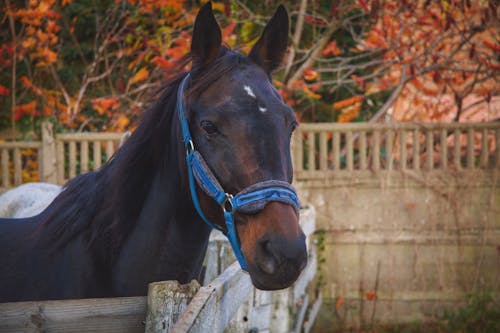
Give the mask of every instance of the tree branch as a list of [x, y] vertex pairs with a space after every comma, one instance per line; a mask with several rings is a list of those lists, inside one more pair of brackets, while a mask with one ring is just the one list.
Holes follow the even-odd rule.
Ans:
[[301, 36], [303, 31], [305, 14], [307, 6], [307, 0], [301, 0], [299, 11], [292, 41], [292, 45], [285, 69], [284, 77], [286, 82], [290, 73], [291, 67], [292, 67], [296, 52], [296, 47], [298, 47], [300, 42]]
[[294, 82], [300, 79], [306, 70], [314, 64], [320, 53], [326, 46], [334, 32], [338, 29], [338, 20], [332, 20], [327, 29], [323, 35], [320, 39], [314, 46], [312, 51], [310, 55], [306, 60], [297, 70], [294, 74], [286, 84], [286, 87], [289, 88], [293, 85]]

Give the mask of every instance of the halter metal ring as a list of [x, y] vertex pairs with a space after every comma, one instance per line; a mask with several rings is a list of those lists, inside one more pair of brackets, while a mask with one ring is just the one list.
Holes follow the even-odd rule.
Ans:
[[230, 214], [233, 210], [233, 206], [232, 202], [233, 196], [234, 195], [226, 193], [226, 197], [224, 201], [222, 202], [221, 206], [223, 210], [224, 214], [226, 212], [230, 212]]

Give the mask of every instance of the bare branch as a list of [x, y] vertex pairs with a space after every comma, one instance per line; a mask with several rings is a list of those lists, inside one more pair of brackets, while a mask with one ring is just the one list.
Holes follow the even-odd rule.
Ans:
[[338, 21], [332, 20], [327, 29], [320, 39], [314, 46], [310, 55], [307, 59], [295, 72], [288, 82], [286, 82], [286, 87], [289, 88], [291, 87], [293, 83], [302, 77], [303, 73], [314, 64], [320, 53], [326, 46], [334, 32], [338, 29]]
[[305, 14], [307, 6], [307, 0], [301, 0], [301, 2], [298, 15], [293, 38], [292, 41], [292, 45], [285, 69], [285, 73], [284, 76], [286, 81], [289, 75], [295, 56], [296, 52], [296, 48], [299, 45], [301, 37], [303, 31]]

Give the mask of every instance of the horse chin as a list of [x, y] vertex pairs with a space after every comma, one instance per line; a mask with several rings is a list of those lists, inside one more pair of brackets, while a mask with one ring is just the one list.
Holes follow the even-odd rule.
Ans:
[[302, 270], [296, 270], [292, 273], [286, 274], [282, 274], [274, 275], [268, 274], [257, 267], [255, 265], [249, 264], [248, 269], [249, 274], [253, 285], [258, 289], [268, 291], [276, 290], [285, 289], [291, 286], [298, 278]]

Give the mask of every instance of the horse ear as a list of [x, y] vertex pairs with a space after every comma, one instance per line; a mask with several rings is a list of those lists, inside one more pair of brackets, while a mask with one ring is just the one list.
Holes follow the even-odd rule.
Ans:
[[250, 52], [249, 57], [250, 59], [259, 65], [269, 74], [282, 64], [281, 63], [287, 48], [288, 39], [289, 23], [288, 13], [283, 5], [280, 5], [271, 19], [266, 26], [263, 33]]
[[199, 68], [211, 63], [217, 58], [221, 45], [221, 30], [213, 14], [211, 2], [208, 2], [202, 6], [196, 17], [194, 27], [191, 46], [191, 52], [193, 59], [193, 67]]

